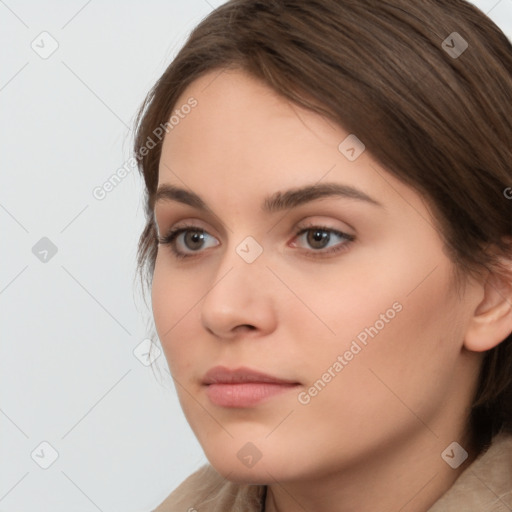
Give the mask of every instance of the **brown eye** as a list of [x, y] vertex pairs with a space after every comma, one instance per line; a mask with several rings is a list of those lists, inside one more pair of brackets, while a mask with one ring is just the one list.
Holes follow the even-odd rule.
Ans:
[[205, 241], [205, 233], [201, 231], [202, 232], [196, 231], [197, 232], [188, 231], [184, 233], [183, 241], [186, 248], [194, 251], [200, 249], [202, 245]]
[[211, 235], [202, 229], [196, 226], [184, 226], [173, 229], [164, 236], [158, 239], [159, 244], [168, 245], [176, 257], [184, 258], [194, 256], [203, 252], [202, 249], [216, 246], [220, 243]]
[[349, 244], [355, 240], [355, 236], [328, 227], [318, 226], [311, 226], [299, 230], [296, 236], [296, 240], [292, 245], [295, 247], [301, 247], [312, 256], [325, 256], [348, 248]]
[[322, 249], [329, 243], [331, 236], [327, 231], [318, 229], [313, 229], [308, 232], [307, 237], [307, 241], [309, 245], [313, 248], [318, 249]]

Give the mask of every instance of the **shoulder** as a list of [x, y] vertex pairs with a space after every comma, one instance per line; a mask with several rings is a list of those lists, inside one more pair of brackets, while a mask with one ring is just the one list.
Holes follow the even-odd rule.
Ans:
[[191, 475], [176, 488], [153, 512], [254, 512], [259, 512], [261, 498], [265, 486], [257, 485], [246, 485], [236, 484], [227, 480], [218, 473], [212, 466], [207, 464]]
[[457, 512], [461, 510], [468, 512], [479, 512], [485, 510], [497, 512], [512, 510], [512, 434], [503, 433], [496, 436], [487, 450], [483, 453], [461, 474], [454, 484], [434, 505], [428, 512]]

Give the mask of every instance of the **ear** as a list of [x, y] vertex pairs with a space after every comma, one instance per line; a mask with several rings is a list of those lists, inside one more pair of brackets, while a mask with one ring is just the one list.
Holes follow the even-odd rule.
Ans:
[[512, 333], [512, 279], [508, 276], [504, 276], [497, 273], [490, 273], [484, 283], [482, 283], [483, 291], [483, 295], [470, 320], [466, 333], [464, 345], [467, 350], [477, 352], [481, 352], [489, 350], [500, 344], [504, 340]]

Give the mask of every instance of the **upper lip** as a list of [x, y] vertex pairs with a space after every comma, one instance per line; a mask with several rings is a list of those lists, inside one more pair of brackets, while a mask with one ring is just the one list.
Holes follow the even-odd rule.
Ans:
[[221, 383], [226, 384], [249, 383], [264, 383], [287, 384], [298, 384], [298, 382], [279, 378], [258, 371], [243, 367], [232, 369], [222, 366], [217, 366], [210, 369], [205, 375], [202, 382], [205, 385], [216, 384]]

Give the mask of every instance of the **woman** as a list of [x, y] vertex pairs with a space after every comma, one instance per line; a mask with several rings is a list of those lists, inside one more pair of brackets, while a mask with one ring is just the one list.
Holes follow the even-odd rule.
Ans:
[[222, 5], [200, 23], [148, 96], [139, 114], [135, 150], [145, 182], [147, 223], [140, 240], [139, 262], [151, 285], [155, 325], [186, 417], [211, 463], [192, 475], [155, 510], [160, 511], [436, 511], [512, 510], [512, 49], [506, 37], [484, 14], [463, 0], [235, 0]]

